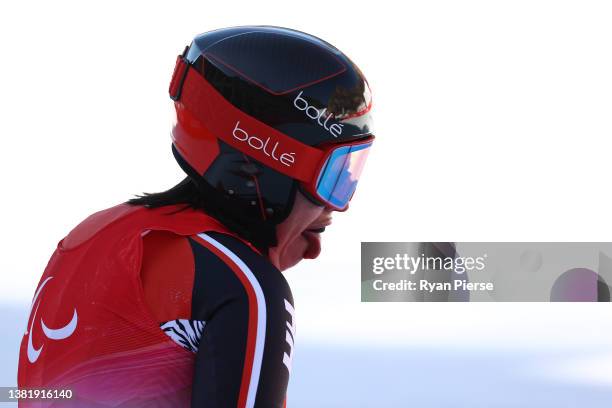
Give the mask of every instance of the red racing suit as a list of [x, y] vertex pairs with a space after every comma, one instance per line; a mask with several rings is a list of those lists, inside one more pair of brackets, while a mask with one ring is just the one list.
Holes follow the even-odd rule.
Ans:
[[[20, 406], [138, 407], [280, 407], [284, 406], [292, 358], [295, 331], [293, 301], [289, 286], [280, 272], [252, 246], [205, 213], [177, 205], [150, 209], [124, 203], [91, 215], [60, 241], [47, 266], [33, 297], [27, 328], [20, 347], [18, 387], [71, 389], [73, 398], [67, 401], [20, 402]], [[164, 233], [179, 240], [190, 261], [165, 259], [171, 273], [174, 265], [192, 265], [182, 293], [189, 295], [182, 310], [166, 321], [160, 321], [147, 301], [141, 277], [143, 262], [143, 237], [149, 233]], [[158, 301], [167, 302], [165, 294]], [[178, 296], [173, 289], [166, 292]]]

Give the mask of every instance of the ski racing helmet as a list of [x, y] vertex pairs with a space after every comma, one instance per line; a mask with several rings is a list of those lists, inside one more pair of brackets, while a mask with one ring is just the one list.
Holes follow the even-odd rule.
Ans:
[[347, 56], [330, 44], [316, 37], [293, 29], [271, 26], [240, 26], [214, 30], [198, 35], [177, 59], [169, 89], [176, 116], [172, 129], [172, 151], [179, 164], [202, 194], [214, 216], [262, 249], [276, 244], [275, 227], [289, 216], [298, 189], [315, 204], [339, 211], [345, 211], [352, 196], [374, 138], [371, 128], [372, 97], [368, 83], [361, 71]]

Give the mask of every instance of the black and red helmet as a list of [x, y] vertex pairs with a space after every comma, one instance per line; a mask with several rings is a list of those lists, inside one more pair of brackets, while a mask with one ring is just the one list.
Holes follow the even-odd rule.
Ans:
[[272, 26], [242, 26], [215, 30], [197, 36], [178, 58], [170, 86], [170, 96], [175, 102], [176, 121], [172, 128], [173, 152], [180, 165], [215, 205], [215, 215], [235, 229], [252, 231], [248, 235], [268, 236], [267, 246], [274, 244], [273, 228], [289, 215], [298, 188], [314, 202], [341, 211], [346, 208], [353, 192], [373, 138], [371, 126], [371, 94], [368, 83], [359, 69], [347, 56], [325, 41], [300, 31]]

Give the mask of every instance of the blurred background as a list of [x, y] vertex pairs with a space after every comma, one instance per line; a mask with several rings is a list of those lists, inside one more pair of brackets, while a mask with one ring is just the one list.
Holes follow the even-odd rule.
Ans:
[[349, 211], [335, 216], [334, 225], [324, 233], [322, 256], [285, 272], [296, 302], [297, 339], [288, 397], [289, 407], [608, 407], [612, 405], [612, 308], [609, 304], [567, 303], [360, 303], [360, 241], [610, 241], [610, 193], [612, 117], [612, 5], [604, 1], [499, 1], [309, 2], [297, 5], [279, 1], [249, 2], [51, 2], [25, 1], [0, 4], [0, 113], [2, 195], [0, 277], [0, 315], [4, 321], [0, 345], [0, 386], [15, 386], [18, 347], [26, 325], [28, 306], [42, 272], [58, 241], [90, 213], [117, 204], [139, 193], [165, 190], [183, 177], [170, 152], [170, 106], [167, 89], [175, 59], [195, 34], [224, 26], [262, 24], [285, 26], [317, 35], [341, 49], [360, 67], [372, 86], [377, 139]]

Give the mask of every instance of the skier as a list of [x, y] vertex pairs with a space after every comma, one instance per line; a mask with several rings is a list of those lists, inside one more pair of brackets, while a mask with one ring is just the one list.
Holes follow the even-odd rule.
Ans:
[[321, 39], [299, 31], [273, 26], [243, 26], [215, 30], [197, 36], [177, 59], [169, 90], [177, 117], [172, 129], [172, 152], [187, 177], [177, 185], [161, 193], [146, 194], [89, 216], [60, 241], [34, 293], [27, 329], [21, 344], [18, 378], [19, 387], [70, 389], [73, 398], [66, 400], [47, 400], [35, 406], [155, 407], [281, 407], [286, 405], [286, 390], [291, 369], [295, 332], [294, 302], [289, 287], [281, 272], [305, 258], [315, 259], [321, 250], [320, 235], [330, 223], [332, 211], [346, 211], [374, 137], [370, 125], [371, 96], [368, 84], [360, 70], [345, 54]]

